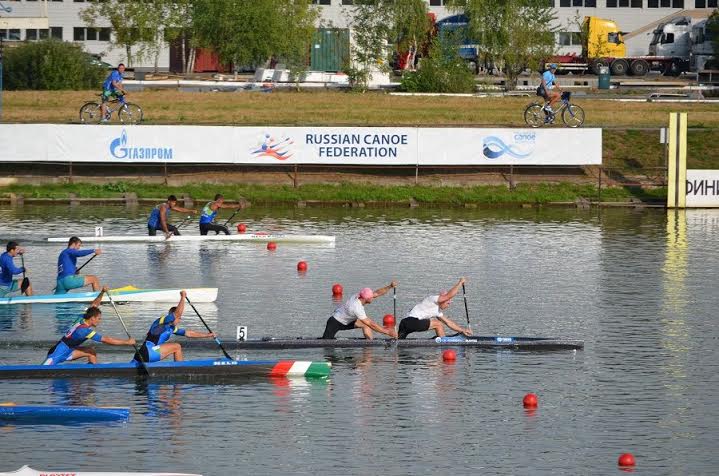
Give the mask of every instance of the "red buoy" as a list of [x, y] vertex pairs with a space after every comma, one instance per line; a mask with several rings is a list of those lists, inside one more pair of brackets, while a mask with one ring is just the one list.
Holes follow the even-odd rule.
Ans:
[[443, 361], [448, 362], [452, 362], [456, 361], [456, 352], [451, 349], [447, 349], [443, 351], [442, 355]]
[[393, 314], [386, 314], [383, 318], [383, 326], [386, 327], [394, 327], [395, 325], [395, 318]]
[[238, 233], [245, 233], [247, 229], [247, 227], [244, 223], [240, 223], [237, 225], [237, 229]]
[[618, 459], [618, 465], [624, 467], [635, 466], [636, 462], [634, 456], [630, 453], [623, 453]]
[[272, 251], [276, 250], [277, 246], [278, 245], [274, 242], [268, 242], [267, 245], [267, 250]]
[[332, 287], [332, 294], [335, 296], [341, 296], [343, 293], [343, 288], [341, 284], [335, 283]]
[[538, 405], [538, 398], [535, 394], [531, 393], [527, 393], [529, 394], [526, 394], [523, 400], [523, 406], [526, 408], [536, 408]]
[[297, 264], [297, 271], [300, 272], [306, 272], [308, 268], [308, 266], [307, 262], [303, 261], [299, 261]]

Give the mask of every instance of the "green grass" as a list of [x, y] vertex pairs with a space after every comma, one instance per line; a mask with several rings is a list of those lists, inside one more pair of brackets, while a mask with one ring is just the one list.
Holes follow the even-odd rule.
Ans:
[[[582, 198], [597, 200], [597, 186], [565, 183], [555, 184], [520, 184], [512, 190], [505, 186], [441, 187], [417, 186], [380, 186], [351, 184], [329, 185], [306, 185], [295, 188], [288, 186], [197, 184], [176, 187], [118, 182], [104, 185], [84, 184], [12, 185], [0, 188], [0, 194], [9, 193], [21, 194], [28, 198], [68, 199], [70, 192], [81, 198], [120, 198], [124, 192], [135, 192], [139, 198], [162, 198], [173, 193], [179, 197], [187, 193], [196, 200], [210, 200], [215, 193], [221, 193], [229, 200], [238, 200], [242, 198], [254, 203], [294, 205], [297, 201], [348, 202], [382, 202], [407, 204], [411, 199], [423, 204], [463, 205], [468, 204], [494, 204], [567, 202]], [[623, 187], [602, 188], [602, 201], [626, 201], [633, 198], [645, 200], [661, 200], [667, 195], [664, 188], [646, 189]]]

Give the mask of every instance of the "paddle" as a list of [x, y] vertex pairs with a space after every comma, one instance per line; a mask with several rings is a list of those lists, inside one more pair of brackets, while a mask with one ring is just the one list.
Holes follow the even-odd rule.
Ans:
[[234, 212], [227, 220], [222, 226], [226, 227], [228, 224], [241, 209], [241, 207], [239, 208], [237, 208]]
[[463, 295], [466, 318], [468, 327], [471, 331], [471, 326], [470, 324], [468, 308], [467, 299], [466, 294], [465, 285], [463, 282], [462, 287]]
[[188, 215], [180, 224], [176, 226], [176, 229], [178, 229], [182, 226], [190, 219], [191, 219], [191, 216]]
[[24, 257], [23, 253], [22, 255], [21, 253], [21, 263], [23, 270], [23, 278], [20, 289], [22, 294], [25, 294], [30, 284], [28, 279], [26, 276]]
[[[119, 312], [108, 290], [107, 296], [119, 319], [129, 339], [133, 339], [128, 330]], [[146, 362], [144, 360], [136, 343], [134, 343], [133, 346], [136, 352], [137, 357], [142, 365], [145, 372], [149, 375], [149, 371], [148, 371]]]
[[[79, 274], [80, 271], [98, 255], [96, 254], [93, 255], [93, 256], [84, 263], [80, 267], [76, 269], [75, 273], [76, 275]], [[54, 292], [57, 288], [58, 287], [54, 287], [52, 291]]]
[[[206, 328], [207, 328], [208, 332], [212, 333], [213, 332], [207, 324], [203, 318], [192, 303], [187, 295], [185, 295], [185, 299], [192, 308]], [[217, 336], [215, 336], [214, 339], [224, 354], [226, 358], [230, 360], [234, 360], [226, 351], [222, 344]]]

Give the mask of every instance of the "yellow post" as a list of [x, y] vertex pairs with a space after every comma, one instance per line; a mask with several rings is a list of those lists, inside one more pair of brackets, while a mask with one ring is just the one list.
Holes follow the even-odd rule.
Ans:
[[687, 113], [670, 113], [668, 136], [668, 180], [667, 203], [667, 208], [686, 208], [686, 168], [687, 146]]

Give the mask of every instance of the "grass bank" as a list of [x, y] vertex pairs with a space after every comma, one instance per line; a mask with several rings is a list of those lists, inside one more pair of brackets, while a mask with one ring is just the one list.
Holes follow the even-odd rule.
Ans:
[[[523, 113], [525, 106], [535, 99], [524, 97], [410, 97], [376, 93], [363, 94], [337, 91], [309, 92], [278, 91], [270, 93], [248, 92], [184, 92], [159, 90], [131, 93], [130, 100], [143, 106], [146, 122], [152, 124], [302, 125], [383, 126], [524, 126]], [[598, 99], [585, 99], [578, 97], [576, 101], [586, 110], [586, 127], [621, 127], [634, 129], [666, 126], [669, 112], [689, 112], [689, 127], [715, 129], [719, 126], [719, 104], [624, 103]], [[78, 122], [78, 110], [84, 102], [95, 100], [95, 91], [6, 91], [4, 95], [3, 120], [9, 122], [40, 122], [63, 123]]]
[[[407, 206], [412, 201], [419, 204], [445, 206], [520, 204], [545, 204], [553, 202], [572, 202], [581, 198], [595, 201], [598, 197], [597, 186], [564, 183], [558, 184], [520, 184], [512, 190], [505, 186], [446, 187], [412, 186], [378, 186], [353, 184], [331, 185], [306, 185], [296, 188], [285, 186], [197, 184], [180, 187], [174, 187], [120, 182], [105, 185], [83, 184], [13, 185], [0, 188], [0, 196], [10, 193], [21, 194], [26, 198], [67, 200], [72, 193], [79, 198], [121, 198], [127, 192], [135, 193], [139, 199], [159, 198], [174, 194], [181, 198], [186, 193], [198, 201], [210, 200], [215, 193], [221, 193], [229, 200], [246, 200], [251, 203], [296, 206], [298, 202], [318, 202], [332, 204], [356, 203]], [[645, 190], [627, 187], [602, 188], [601, 197], [602, 202], [628, 201], [632, 199], [651, 200], [663, 200], [666, 196], [666, 189]]]

